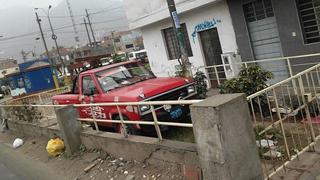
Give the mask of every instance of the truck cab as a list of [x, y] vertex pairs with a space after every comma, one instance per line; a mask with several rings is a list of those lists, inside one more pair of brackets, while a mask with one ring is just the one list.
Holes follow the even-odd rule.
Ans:
[[[150, 71], [145, 68], [140, 62], [134, 61], [127, 61], [90, 70], [80, 73], [74, 82], [74, 86], [71, 93], [54, 96], [52, 99], [54, 104], [64, 105], [69, 104], [84, 104], [101, 103], [124, 102], [160, 101], [171, 100], [186, 99], [196, 95], [196, 90], [193, 82], [187, 79], [176, 77], [164, 77], [158, 78]], [[78, 110], [81, 118], [93, 118], [93, 114], [96, 119], [119, 119], [119, 115], [117, 107], [109, 106], [94, 106], [91, 110], [90, 106], [78, 108]], [[123, 117], [128, 120], [135, 121], [149, 121], [153, 119], [152, 116], [150, 106], [122, 106], [120, 107]], [[164, 109], [164, 107], [159, 106], [155, 106], [156, 112], [159, 120], [174, 121], [179, 121], [186, 112], [185, 112], [188, 108], [176, 106]], [[99, 122], [99, 126], [119, 128], [118, 125], [109, 123]], [[141, 127], [135, 124], [134, 129], [141, 129]]]

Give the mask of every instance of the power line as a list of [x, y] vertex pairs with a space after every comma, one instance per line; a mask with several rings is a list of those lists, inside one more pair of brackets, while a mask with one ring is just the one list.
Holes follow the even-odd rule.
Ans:
[[[3, 38], [0, 39], [0, 42], [15, 39], [27, 37], [35, 35], [39, 35], [41, 33], [37, 31], [33, 31], [35, 32], [26, 33], [22, 34], [9, 37]], [[111, 19], [109, 20], [96, 22], [92, 22], [92, 24], [99, 24], [108, 23], [120, 20], [123, 20], [127, 18], [125, 17], [118, 17], [120, 18]], [[55, 30], [59, 30], [68, 28], [72, 28], [73, 26], [73, 25], [67, 24], [56, 28], [53, 29]], [[83, 23], [74, 24], [77, 26], [79, 26], [83, 25]], [[48, 28], [49, 29], [45, 29], [44, 32], [50, 32], [50, 29]]]
[[[115, 27], [101, 28], [94, 29], [97, 31], [107, 30], [111, 30], [123, 28], [127, 28], [127, 26], [117, 26]], [[57, 34], [70, 34], [74, 32], [72, 31], [61, 31], [59, 32], [58, 30]], [[87, 31], [85, 30], [81, 30], [77, 32], [81, 33], [85, 33]], [[49, 35], [48, 37], [50, 37]]]
[[[96, 12], [92, 12], [90, 14], [88, 10], [89, 15], [93, 15], [105, 13], [109, 12], [114, 10], [123, 9], [123, 6], [117, 6], [119, 7], [109, 8], [111, 7], [107, 8], [102, 8], [102, 10]], [[64, 16], [50, 16], [50, 18], [70, 18], [70, 16], [66, 15]], [[86, 16], [86, 14], [77, 14], [79, 15], [74, 15], [74, 17], [82, 18]], [[41, 17], [47, 17], [45, 16], [38, 16]]]
[[[50, 16], [50, 18], [69, 18], [71, 17], [67, 15], [65, 16]], [[74, 15], [74, 17], [82, 18], [84, 15]], [[45, 16], [38, 16], [41, 17], [47, 17]]]
[[120, 6], [112, 9], [106, 9], [99, 11], [90, 13], [90, 15], [92, 15], [104, 13], [109, 12], [114, 10], [123, 9], [123, 8], [124, 7]]

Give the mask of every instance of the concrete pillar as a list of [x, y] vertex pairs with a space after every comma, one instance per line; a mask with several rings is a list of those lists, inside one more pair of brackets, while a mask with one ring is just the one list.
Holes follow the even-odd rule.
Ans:
[[247, 102], [244, 94], [226, 94], [224, 95], [216, 95], [190, 107], [195, 136], [203, 179], [206, 180], [258, 180], [263, 179], [262, 168], [256, 145], [255, 138]]
[[72, 106], [66, 106], [68, 107], [58, 108], [55, 110], [60, 131], [65, 144], [66, 150], [69, 155], [71, 155], [79, 150], [81, 143], [80, 135], [81, 131], [81, 125], [77, 119], [79, 115], [76, 109]]

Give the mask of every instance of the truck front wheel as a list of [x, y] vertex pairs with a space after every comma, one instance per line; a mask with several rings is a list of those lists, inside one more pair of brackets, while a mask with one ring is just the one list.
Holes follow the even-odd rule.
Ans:
[[[134, 128], [134, 125], [130, 124], [125, 124], [126, 131], [128, 135], [140, 135], [141, 133], [138, 129]], [[114, 126], [115, 131], [119, 133], [121, 133], [122, 129], [122, 125], [120, 123], [116, 123]], [[113, 117], [114, 120], [119, 120], [120, 122], [120, 118], [121, 119], [119, 115], [117, 115], [117, 117], [116, 115], [114, 119]], [[125, 116], [123, 116], [124, 121], [125, 120], [129, 120], [129, 118]]]

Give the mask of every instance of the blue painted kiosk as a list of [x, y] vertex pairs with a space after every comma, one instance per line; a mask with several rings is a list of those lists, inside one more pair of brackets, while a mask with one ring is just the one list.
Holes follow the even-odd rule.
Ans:
[[20, 72], [18, 73], [12, 74], [8, 74], [7, 77], [8, 78], [12, 93], [12, 96], [18, 96], [24, 94], [32, 94], [56, 88], [55, 87], [53, 77], [53, 76], [48, 59], [43, 59], [39, 60], [29, 61], [19, 64]]

